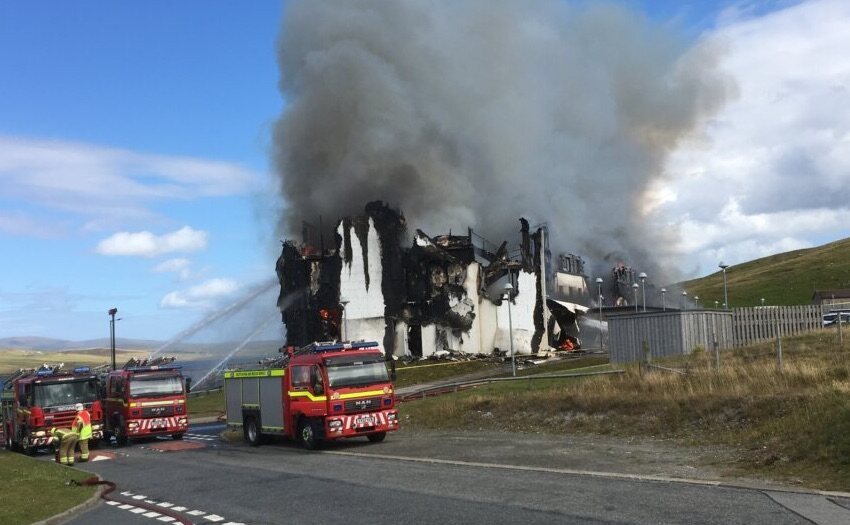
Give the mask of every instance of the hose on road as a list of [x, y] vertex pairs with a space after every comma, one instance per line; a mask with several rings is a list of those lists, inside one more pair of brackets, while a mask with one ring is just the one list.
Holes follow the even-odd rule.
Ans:
[[184, 525], [194, 525], [193, 523], [174, 511], [144, 502], [138, 501], [127, 502], [107, 496], [116, 490], [117, 486], [114, 482], [100, 479], [95, 475], [78, 482], [72, 479], [70, 484], [85, 486], [106, 485], [107, 487], [99, 496], [106, 501], [113, 501], [121, 503], [131, 504], [137, 507], [148, 509], [173, 518], [178, 522]]

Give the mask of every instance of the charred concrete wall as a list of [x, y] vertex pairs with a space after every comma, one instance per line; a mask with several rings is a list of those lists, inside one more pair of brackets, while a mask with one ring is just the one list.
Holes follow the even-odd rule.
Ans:
[[406, 222], [400, 213], [379, 202], [367, 204], [364, 216], [342, 219], [337, 225], [334, 246], [321, 253], [310, 247], [285, 243], [277, 267], [282, 297], [296, 290], [303, 290], [299, 301], [281, 315], [289, 333], [287, 344], [300, 345], [316, 340], [345, 338], [377, 340], [390, 353], [424, 356], [443, 350], [490, 354], [495, 347], [506, 352], [509, 348], [508, 302], [502, 299], [505, 283], [512, 282], [511, 309], [515, 351], [519, 353], [535, 352], [548, 341], [546, 334], [548, 312], [545, 301], [545, 237], [541, 229], [530, 234], [527, 221], [522, 220], [520, 260], [512, 260], [507, 255], [506, 243], [485, 259], [473, 245], [472, 235], [431, 237], [417, 230], [410, 247], [402, 248]]

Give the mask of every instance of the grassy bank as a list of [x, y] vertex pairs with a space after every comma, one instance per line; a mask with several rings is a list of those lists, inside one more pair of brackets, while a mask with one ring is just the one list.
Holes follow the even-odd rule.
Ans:
[[36, 460], [17, 453], [0, 449], [0, 514], [2, 523], [10, 525], [23, 525], [45, 519], [82, 503], [95, 493], [96, 488], [66, 485], [69, 480], [80, 481], [91, 476], [91, 474], [45, 461]]
[[834, 333], [825, 332], [784, 340], [784, 370], [778, 370], [771, 344], [724, 352], [720, 371], [714, 370], [712, 358], [701, 351], [687, 358], [664, 363], [689, 370], [687, 376], [657, 371], [642, 377], [637, 367], [629, 367], [622, 376], [604, 376], [564, 382], [494, 385], [452, 395], [402, 405], [405, 424], [411, 427], [485, 429], [556, 433], [576, 432], [676, 438], [687, 444], [724, 444], [738, 449], [738, 459], [732, 467], [752, 474], [784, 479], [798, 479], [811, 486], [850, 490], [850, 354], [837, 350]]
[[188, 410], [191, 418], [208, 417], [214, 417], [223, 416], [225, 412], [224, 390], [218, 390], [206, 394], [190, 396], [188, 400]]

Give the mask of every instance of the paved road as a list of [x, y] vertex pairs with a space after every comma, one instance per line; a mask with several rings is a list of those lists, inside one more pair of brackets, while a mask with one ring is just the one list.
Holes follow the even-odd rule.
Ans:
[[[115, 458], [91, 463], [85, 467], [119, 484], [115, 493], [125, 504], [102, 505], [69, 523], [91, 525], [120, 523], [146, 524], [174, 522], [161, 509], [175, 511], [195, 523], [242, 524], [325, 523], [524, 523], [647, 523], [766, 524], [775, 525], [813, 523], [802, 514], [821, 524], [849, 523], [850, 511], [819, 496], [735, 488], [577, 474], [536, 467], [530, 469], [496, 468], [460, 461], [429, 462], [378, 456], [383, 446], [352, 442], [331, 446], [319, 453], [308, 453], [285, 441], [253, 448], [241, 444], [227, 444], [214, 440], [222, 425], [194, 426], [183, 444], [164, 440], [137, 444], [121, 449], [105, 449]], [[161, 512], [139, 507], [143, 503]], [[183, 450], [160, 451], [175, 446]]]

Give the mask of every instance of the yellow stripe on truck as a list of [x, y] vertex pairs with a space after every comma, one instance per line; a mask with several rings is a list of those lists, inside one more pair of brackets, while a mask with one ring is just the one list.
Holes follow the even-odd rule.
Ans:
[[307, 391], [300, 391], [298, 392], [289, 392], [289, 397], [307, 397], [311, 401], [326, 401], [327, 397], [323, 395], [321, 396], [315, 396]]
[[[382, 390], [373, 390], [375, 391], [358, 392], [354, 393], [340, 394], [338, 399], [354, 399], [356, 398], [367, 397], [385, 395], [385, 392]], [[387, 394], [392, 393], [391, 389]]]
[[224, 372], [224, 379], [243, 378], [268, 377], [281, 377], [285, 375], [285, 369], [266, 369], [264, 370], [248, 370]]

